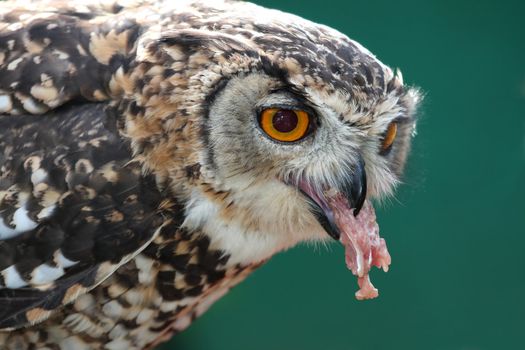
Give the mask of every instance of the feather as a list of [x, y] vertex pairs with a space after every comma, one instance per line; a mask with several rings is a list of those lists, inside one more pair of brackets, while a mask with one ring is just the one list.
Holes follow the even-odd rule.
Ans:
[[126, 262], [152, 240], [157, 229], [163, 221], [157, 209], [162, 199], [153, 180], [142, 175], [139, 164], [132, 161], [129, 145], [116, 134], [107, 131], [104, 125], [104, 105], [90, 104], [63, 108], [42, 119], [38, 116], [22, 115], [12, 118], [0, 118], [0, 128], [11, 132], [0, 134], [0, 147], [11, 149], [4, 160], [1, 191], [6, 193], [0, 201], [0, 217], [2, 221], [0, 247], [2, 251], [0, 262], [0, 292], [4, 293], [0, 300], [0, 327], [19, 327], [26, 322], [35, 323], [36, 319], [23, 320], [28, 310], [37, 309], [52, 311], [60, 305], [64, 297], [73, 286], [82, 285], [77, 295], [87, 292], [107, 276], [110, 272], [102, 273], [98, 267], [107, 265], [106, 272]]

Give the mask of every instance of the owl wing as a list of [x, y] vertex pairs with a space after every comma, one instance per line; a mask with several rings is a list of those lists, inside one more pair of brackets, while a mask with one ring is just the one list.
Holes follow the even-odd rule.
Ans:
[[109, 99], [111, 94], [111, 79], [119, 67], [126, 67], [130, 64], [128, 55], [142, 29], [136, 19], [141, 17], [141, 11], [132, 7], [124, 9], [115, 3], [86, 4], [80, 1], [61, 1], [53, 0], [27, 3], [10, 2], [3, 4], [0, 10], [0, 113], [18, 115], [23, 113], [42, 114], [72, 100], [105, 101]]
[[148, 245], [166, 222], [158, 208], [164, 204], [153, 178], [143, 175], [139, 164], [132, 159], [129, 144], [113, 129], [102, 104], [86, 103], [59, 109], [44, 116], [27, 115], [11, 116], [0, 116], [0, 177], [0, 329], [13, 328], [40, 322], [48, 317], [60, 306], [69, 302], [93, 288]]

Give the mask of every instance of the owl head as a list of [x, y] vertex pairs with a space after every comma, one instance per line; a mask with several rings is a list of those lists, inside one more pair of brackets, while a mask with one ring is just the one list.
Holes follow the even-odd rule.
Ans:
[[334, 207], [341, 203], [357, 215], [366, 199], [378, 198], [391, 194], [403, 170], [414, 125], [413, 115], [420, 98], [418, 91], [404, 86], [401, 75], [395, 73], [359, 44], [333, 29], [278, 11], [265, 9], [246, 2], [207, 2], [178, 3], [167, 16], [140, 37], [131, 67], [117, 72], [110, 84], [114, 91], [124, 96], [119, 107], [125, 116], [124, 131], [131, 139], [135, 153], [142, 158], [146, 168], [157, 176], [158, 183], [184, 204], [185, 216], [184, 226], [189, 230], [198, 230], [210, 236], [212, 246], [229, 254], [234, 263], [248, 263], [262, 260], [301, 241], [339, 238], [340, 230]]

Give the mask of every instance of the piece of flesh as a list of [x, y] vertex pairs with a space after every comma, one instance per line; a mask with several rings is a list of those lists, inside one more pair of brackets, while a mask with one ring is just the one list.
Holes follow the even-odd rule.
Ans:
[[348, 202], [341, 194], [327, 197], [329, 207], [333, 212], [336, 223], [341, 232], [340, 242], [345, 246], [345, 259], [347, 267], [358, 277], [358, 284], [360, 289], [354, 294], [358, 300], [377, 298], [379, 292], [370, 281], [369, 272], [373, 265], [387, 272], [391, 262], [391, 258], [387, 248], [385, 240], [379, 236], [379, 227], [377, 223], [374, 209], [371, 203], [367, 200], [356, 218], [353, 214], [353, 209], [349, 207]]

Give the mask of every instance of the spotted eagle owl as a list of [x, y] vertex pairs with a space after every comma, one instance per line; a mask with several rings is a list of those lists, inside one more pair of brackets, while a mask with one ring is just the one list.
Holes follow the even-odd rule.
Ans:
[[0, 347], [7, 349], [150, 349], [186, 327], [220, 297], [276, 253], [302, 242], [335, 238], [346, 246], [346, 262], [358, 279], [360, 288], [356, 295], [361, 299], [378, 295], [367, 275], [372, 265], [387, 269], [390, 260], [384, 241], [379, 237], [371, 200], [391, 194], [400, 177], [409, 148], [420, 93], [403, 85], [401, 75], [377, 60], [368, 50], [335, 30], [291, 15], [234, 0], [182, 1], [148, 0], [120, 3], [51, 0], [32, 3], [2, 2], [0, 6], [0, 331]]

